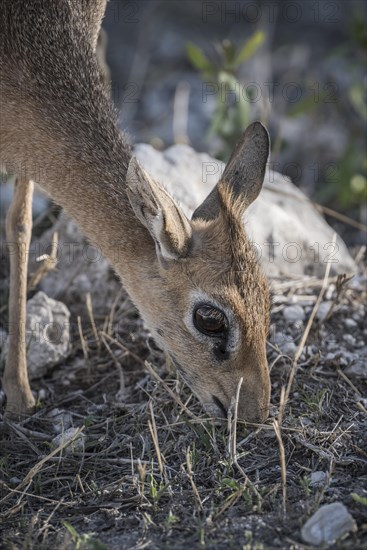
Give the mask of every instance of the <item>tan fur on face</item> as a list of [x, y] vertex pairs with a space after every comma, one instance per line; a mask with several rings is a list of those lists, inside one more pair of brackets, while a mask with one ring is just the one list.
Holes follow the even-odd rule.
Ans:
[[[147, 323], [155, 326], [154, 332], [159, 331], [156, 337], [184, 370], [183, 376], [210, 412], [218, 415], [218, 411], [212, 402], [215, 395], [228, 408], [242, 376], [243, 380], [239, 406], [240, 417], [255, 421], [263, 420], [268, 412], [270, 386], [265, 347], [269, 321], [269, 292], [267, 282], [258, 265], [255, 252], [244, 231], [241, 206], [231, 195], [225, 187], [219, 186], [221, 201], [221, 211], [219, 217], [209, 222], [198, 220], [192, 222], [194, 245], [189, 257], [176, 262], [160, 272], [160, 282], [164, 289], [160, 306], [160, 323], [156, 317]], [[210, 341], [192, 333], [182, 320], [192, 315], [188, 296], [203, 293], [215, 303], [232, 312], [234, 321], [239, 333], [239, 345], [227, 360], [218, 363], [213, 353]]]

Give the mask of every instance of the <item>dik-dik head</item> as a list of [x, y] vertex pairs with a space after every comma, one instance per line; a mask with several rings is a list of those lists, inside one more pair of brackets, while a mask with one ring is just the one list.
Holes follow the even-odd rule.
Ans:
[[128, 196], [135, 214], [148, 231], [155, 244], [154, 264], [143, 304], [139, 304], [145, 319], [156, 341], [168, 354], [185, 380], [210, 414], [217, 417], [225, 416], [236, 394], [239, 383], [243, 377], [238, 406], [238, 418], [250, 421], [263, 421], [268, 416], [270, 384], [266, 353], [266, 341], [269, 319], [269, 294], [267, 282], [258, 265], [255, 253], [245, 233], [243, 218], [244, 211], [258, 195], [262, 187], [269, 150], [269, 139], [266, 129], [259, 123], [253, 123], [246, 131], [234, 151], [217, 186], [188, 220], [180, 208], [161, 186], [150, 179], [134, 158], [130, 163], [127, 176]]

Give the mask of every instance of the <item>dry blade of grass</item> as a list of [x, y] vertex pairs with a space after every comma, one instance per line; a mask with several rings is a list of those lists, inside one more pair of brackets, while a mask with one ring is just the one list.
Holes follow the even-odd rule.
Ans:
[[97, 329], [94, 317], [93, 306], [92, 301], [91, 294], [88, 292], [86, 296], [86, 305], [89, 318], [91, 324], [92, 330], [95, 340], [97, 344], [98, 352], [100, 349], [100, 338]]
[[149, 406], [151, 417], [151, 422], [148, 418], [148, 424], [151, 435], [156, 452], [159, 466], [160, 473], [163, 478], [164, 475], [164, 468], [163, 463], [165, 460], [162, 454], [159, 444], [158, 434], [156, 424], [153, 407], [151, 400]]
[[[23, 496], [24, 494], [23, 488], [26, 487], [28, 488], [36, 474], [40, 472], [45, 464], [53, 457], [73, 443], [84, 430], [84, 426], [81, 426], [70, 439], [64, 441], [56, 448], [34, 465], [21, 482], [17, 486], [14, 490], [18, 492], [22, 491], [21, 495]], [[8, 487], [9, 493], [0, 500], [0, 505], [4, 503], [11, 495], [12, 489]]]
[[179, 397], [171, 389], [164, 381], [159, 375], [152, 367], [148, 361], [145, 361], [144, 364], [146, 368], [152, 376], [154, 378], [162, 385], [166, 391], [172, 398], [184, 411], [189, 417], [198, 421], [202, 422], [202, 419], [201, 419], [189, 410]]
[[[238, 471], [244, 479], [244, 489], [247, 485], [249, 488], [256, 497], [258, 506], [261, 507], [262, 502], [262, 498], [260, 494], [255, 486], [245, 472], [241, 466], [238, 461], [237, 450], [237, 432], [238, 412], [238, 408], [240, 392], [243, 381], [243, 377], [241, 377], [238, 384], [236, 394], [234, 401], [230, 406], [228, 422], [229, 430], [229, 446], [230, 458], [232, 462], [235, 466]], [[232, 408], [233, 410], [233, 420], [230, 419]]]
[[285, 520], [287, 513], [287, 477], [285, 457], [285, 453], [284, 446], [282, 438], [281, 431], [278, 421], [275, 418], [273, 421], [273, 427], [278, 441], [279, 447], [279, 453], [281, 470], [282, 488], [282, 503], [283, 517]]
[[[308, 321], [297, 349], [293, 360], [288, 382], [286, 388], [283, 402], [280, 407], [278, 420], [281, 427], [285, 409], [289, 399], [290, 392], [292, 388], [294, 380], [297, 370], [298, 362], [303, 350], [308, 337], [315, 318], [320, 305], [327, 288], [327, 284], [331, 267], [331, 258], [329, 258], [325, 271], [323, 282], [318, 297]], [[335, 245], [336, 239], [336, 233], [334, 232], [332, 240], [332, 244]]]
[[[120, 386], [118, 391], [116, 393], [116, 398], [118, 402], [123, 401], [126, 397], [126, 389], [124, 373], [123, 369], [119, 361], [115, 356], [111, 348], [105, 339], [106, 333], [101, 332], [101, 340], [106, 348], [114, 363], [118, 371], [119, 375]], [[125, 351], [125, 356], [127, 353]]]
[[82, 348], [84, 359], [87, 360], [88, 358], [88, 346], [86, 340], [85, 340], [82, 328], [81, 317], [79, 316], [77, 316], [77, 320], [78, 330]]

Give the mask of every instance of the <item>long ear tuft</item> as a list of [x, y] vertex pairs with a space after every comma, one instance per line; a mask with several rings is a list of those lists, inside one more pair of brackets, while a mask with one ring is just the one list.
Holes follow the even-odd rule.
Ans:
[[139, 220], [145, 226], [156, 243], [159, 253], [164, 260], [177, 260], [187, 256], [190, 246], [192, 234], [191, 224], [185, 215], [169, 194], [149, 176], [139, 164], [136, 158], [132, 157], [129, 164], [126, 177], [127, 189], [127, 193], [132, 209]]
[[[219, 183], [222, 187], [226, 186], [237, 203], [241, 200], [242, 206], [242, 212], [256, 199], [261, 190], [264, 179], [269, 153], [270, 145], [269, 135], [265, 127], [259, 122], [253, 122], [245, 131], [242, 137], [236, 146], [226, 166]], [[220, 201], [218, 195], [218, 189], [216, 185], [213, 190], [198, 208], [194, 212], [192, 219], [201, 218], [207, 220], [215, 219], [219, 214], [220, 208]]]

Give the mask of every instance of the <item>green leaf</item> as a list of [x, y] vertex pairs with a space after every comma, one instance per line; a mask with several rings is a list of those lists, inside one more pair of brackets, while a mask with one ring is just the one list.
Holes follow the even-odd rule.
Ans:
[[253, 56], [257, 49], [261, 46], [265, 39], [265, 33], [262, 31], [257, 31], [247, 40], [241, 49], [238, 53], [234, 61], [234, 65], [237, 66], [246, 61]]
[[364, 87], [358, 83], [352, 85], [349, 91], [349, 98], [354, 108], [357, 112], [360, 117], [365, 121], [367, 120], [367, 107], [365, 99], [365, 91]]
[[188, 58], [194, 67], [202, 71], [210, 71], [214, 69], [211, 63], [200, 48], [190, 42], [186, 45], [186, 49]]
[[367, 497], [363, 497], [359, 495], [356, 493], [351, 493], [351, 496], [354, 501], [367, 507]]
[[72, 537], [75, 542], [76, 538], [77, 540], [79, 536], [76, 530], [68, 521], [64, 520], [61, 521], [61, 522], [64, 527], [65, 527]]

